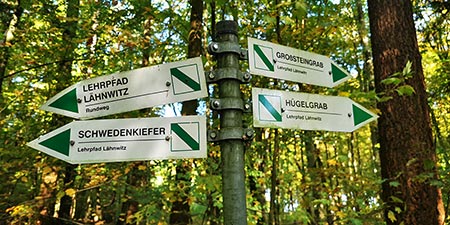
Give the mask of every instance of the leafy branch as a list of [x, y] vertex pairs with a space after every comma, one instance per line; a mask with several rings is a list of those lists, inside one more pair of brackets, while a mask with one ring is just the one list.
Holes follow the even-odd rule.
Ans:
[[392, 96], [395, 91], [400, 96], [410, 96], [414, 94], [415, 92], [414, 88], [410, 85], [406, 84], [407, 80], [412, 77], [413, 73], [412, 74], [411, 68], [412, 64], [411, 61], [408, 61], [405, 66], [401, 72], [397, 72], [393, 74], [387, 78], [381, 81], [381, 84], [388, 85], [386, 86], [391, 85], [387, 90], [388, 91], [382, 92], [380, 93], [381, 97], [377, 98], [379, 102], [384, 102], [389, 100], [393, 98]]

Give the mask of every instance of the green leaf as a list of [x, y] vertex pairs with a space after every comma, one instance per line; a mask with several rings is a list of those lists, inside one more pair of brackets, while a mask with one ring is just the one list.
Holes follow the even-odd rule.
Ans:
[[359, 219], [353, 218], [348, 219], [350, 220], [352, 224], [357, 225], [363, 225], [363, 222]]
[[388, 183], [390, 184], [389, 185], [393, 187], [397, 187], [401, 184], [397, 181], [392, 181]]
[[379, 102], [386, 102], [394, 98], [391, 96], [384, 96], [378, 99]]
[[440, 187], [444, 187], [444, 183], [442, 181], [438, 180], [431, 180], [430, 183], [430, 185]]
[[410, 77], [412, 73], [411, 72], [412, 62], [410, 61], [408, 61], [405, 66], [402, 73], [404, 77], [410, 78], [408, 77]]
[[388, 78], [387, 78], [381, 81], [382, 84], [389, 85], [391, 84], [396, 85], [400, 84], [403, 81], [399, 78], [395, 77], [390, 77]]
[[413, 87], [409, 85], [403, 85], [401, 86], [396, 89], [397, 93], [401, 96], [405, 95], [407, 96], [411, 96], [414, 92], [415, 94], [415, 91]]
[[394, 203], [404, 203], [402, 202], [404, 201], [399, 198], [394, 196], [390, 196], [390, 197]]
[[397, 220], [395, 216], [394, 212], [390, 211], [388, 211], [388, 218], [392, 221], [390, 222], [395, 222]]

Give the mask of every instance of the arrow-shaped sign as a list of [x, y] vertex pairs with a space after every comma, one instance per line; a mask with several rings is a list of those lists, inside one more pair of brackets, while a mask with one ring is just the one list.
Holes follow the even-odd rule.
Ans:
[[255, 127], [285, 128], [309, 130], [321, 130], [332, 131], [351, 132], [378, 118], [378, 116], [362, 106], [348, 98], [337, 96], [327, 96], [295, 92], [290, 92], [266, 89], [252, 88], [253, 104], [253, 118]]
[[169, 103], [178, 102], [205, 97], [207, 93], [202, 61], [200, 57], [183, 61], [142, 68], [94, 78], [82, 81], [69, 87], [52, 98], [41, 107], [42, 109], [75, 118], [87, 119], [140, 109]]
[[273, 78], [282, 79], [296, 82], [329, 87], [333, 87], [351, 78], [350, 74], [339, 66], [329, 58], [325, 56], [292, 48], [285, 46], [252, 38], [248, 38], [249, 69], [251, 73]]
[[75, 121], [68, 124], [38, 138], [27, 144], [29, 146], [57, 158], [73, 164], [148, 160], [165, 159], [200, 158], [206, 158], [206, 118], [203, 116], [182, 116], [184, 117], [160, 118], [122, 119], [106, 120]]

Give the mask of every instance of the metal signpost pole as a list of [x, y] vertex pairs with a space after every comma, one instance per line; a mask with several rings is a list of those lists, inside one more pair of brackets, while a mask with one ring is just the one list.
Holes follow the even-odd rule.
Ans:
[[209, 76], [210, 82], [217, 82], [218, 86], [220, 99], [215, 99], [211, 100], [211, 107], [220, 112], [220, 131], [210, 133], [209, 138], [213, 141], [219, 141], [221, 150], [222, 162], [222, 182], [224, 222], [225, 225], [247, 225], [244, 159], [244, 147], [243, 138], [252, 136], [251, 131], [244, 131], [242, 121], [242, 117], [246, 107], [243, 102], [241, 95], [240, 84], [249, 76], [243, 76], [239, 69], [239, 60], [246, 56], [246, 52], [242, 51], [239, 46], [237, 32], [237, 23], [234, 21], [219, 21], [216, 27], [217, 30], [214, 42], [209, 45], [209, 52], [214, 54], [217, 64], [216, 70]]

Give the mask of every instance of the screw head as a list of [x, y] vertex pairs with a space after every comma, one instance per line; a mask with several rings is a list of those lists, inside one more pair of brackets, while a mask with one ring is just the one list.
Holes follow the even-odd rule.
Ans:
[[167, 81], [166, 84], [166, 85], [168, 88], [171, 84], [171, 82]]
[[216, 100], [213, 101], [213, 106], [214, 108], [218, 108], [220, 106], [220, 102]]
[[72, 147], [75, 143], [75, 141], [71, 140], [70, 139], [70, 144]]
[[214, 139], [217, 138], [217, 133], [215, 132], [210, 132], [210, 138]]
[[165, 140], [168, 141], [172, 138], [169, 136], [165, 136]]
[[243, 77], [245, 80], [249, 80], [251, 77], [250, 73], [246, 72], [246, 74], [245, 72]]
[[82, 102], [82, 99], [78, 98], [77, 97], [77, 102], [80, 103]]
[[219, 50], [219, 45], [217, 43], [213, 43], [211, 47], [213, 48], [211, 49], [215, 51]]
[[214, 79], [215, 77], [214, 73], [212, 72], [210, 72], [208, 76], [210, 79]]
[[351, 117], [353, 115], [350, 113], [348, 113], [348, 117]]

